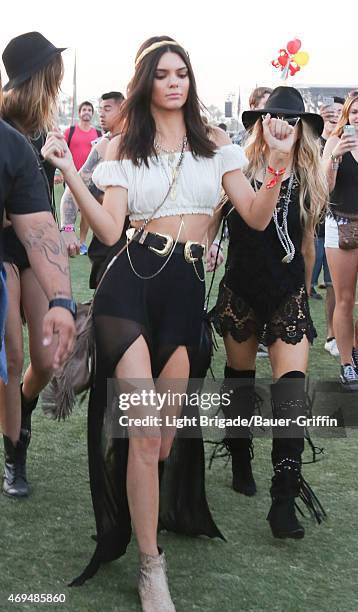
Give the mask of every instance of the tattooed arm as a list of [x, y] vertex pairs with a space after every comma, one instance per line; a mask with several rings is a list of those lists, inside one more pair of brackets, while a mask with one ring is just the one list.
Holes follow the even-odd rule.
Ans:
[[[103, 192], [98, 189], [94, 184], [92, 180], [92, 175], [96, 167], [104, 158], [101, 143], [92, 149], [85, 163], [80, 170], [79, 174], [89, 190], [98, 201], [101, 201], [103, 197]], [[75, 225], [78, 209], [78, 208], [74, 198], [69, 188], [67, 186], [62, 197], [60, 206], [61, 222], [61, 226], [71, 224]]]
[[39, 281], [40, 284], [49, 300], [58, 297], [71, 297], [71, 289], [69, 267], [67, 251], [57, 226], [50, 212], [36, 212], [38, 213], [10, 215], [14, 229], [25, 248], [32, 268]]
[[[92, 175], [95, 168], [101, 161], [103, 161], [108, 142], [108, 140], [104, 138], [92, 149], [85, 163], [80, 170], [79, 173], [91, 193], [102, 204], [103, 194], [94, 184], [92, 180]], [[67, 186], [62, 197], [60, 206], [61, 226], [68, 225], [75, 225], [78, 209], [76, 202], [69, 188]], [[74, 231], [63, 233], [66, 246], [69, 255], [74, 256], [79, 253], [80, 243]]]
[[[14, 228], [19, 238], [25, 246], [31, 266], [39, 282], [49, 301], [57, 297], [71, 298], [71, 286], [67, 251], [51, 212], [38, 212], [27, 214], [11, 214], [10, 217]], [[54, 337], [59, 337], [53, 360], [53, 368], [57, 369], [63, 365], [73, 349], [76, 331], [74, 321], [71, 313], [63, 307], [54, 307], [49, 310], [43, 320], [43, 345], [48, 346], [52, 344]]]

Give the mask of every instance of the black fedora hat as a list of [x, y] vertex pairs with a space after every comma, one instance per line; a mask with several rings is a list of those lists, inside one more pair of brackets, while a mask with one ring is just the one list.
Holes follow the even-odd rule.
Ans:
[[2, 59], [9, 79], [8, 83], [3, 87], [4, 91], [17, 87], [27, 80], [50, 62], [55, 55], [61, 53], [66, 48], [57, 48], [41, 34], [38, 32], [28, 32], [12, 39], [6, 47], [2, 55]]
[[242, 115], [242, 123], [246, 129], [250, 129], [262, 115], [269, 113], [274, 117], [278, 115], [289, 117], [301, 117], [305, 122], [309, 123], [318, 137], [322, 134], [324, 127], [324, 122], [321, 116], [315, 113], [306, 112], [303, 99], [299, 91], [293, 87], [281, 86], [274, 89], [267, 100], [264, 108], [246, 111]]

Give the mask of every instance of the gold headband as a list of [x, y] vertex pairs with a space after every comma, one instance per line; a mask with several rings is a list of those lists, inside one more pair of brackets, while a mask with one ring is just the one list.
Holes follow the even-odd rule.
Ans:
[[135, 62], [135, 69], [140, 62], [141, 62], [144, 57], [153, 51], [163, 46], [167, 46], [169, 45], [182, 47], [175, 41], [167, 40], [166, 40], [154, 43], [142, 51], [142, 52], [138, 57]]

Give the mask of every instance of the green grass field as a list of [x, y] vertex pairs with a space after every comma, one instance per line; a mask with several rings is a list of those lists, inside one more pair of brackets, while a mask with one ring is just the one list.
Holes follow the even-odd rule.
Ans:
[[[207, 492], [214, 517], [227, 539], [227, 543], [201, 538], [191, 539], [163, 533], [159, 539], [167, 554], [171, 590], [178, 612], [200, 611], [215, 612], [358, 612], [358, 503], [357, 470], [358, 438], [352, 429], [346, 438], [325, 440], [324, 461], [305, 467], [305, 476], [318, 494], [329, 516], [325, 524], [317, 526], [309, 518], [303, 519], [307, 536], [301, 541], [279, 541], [272, 538], [266, 518], [270, 503], [269, 492], [271, 473], [269, 439], [258, 439], [255, 446], [254, 471], [259, 491], [253, 499], [242, 496], [230, 489], [230, 469], [221, 458], [206, 475]], [[125, 557], [101, 569], [95, 578], [80, 588], [69, 589], [66, 584], [84, 568], [95, 546], [90, 536], [95, 530], [88, 481], [86, 441], [86, 406], [76, 408], [72, 417], [62, 424], [49, 420], [38, 407], [33, 420], [33, 437], [29, 451], [28, 470], [32, 496], [23, 501], [9, 500], [0, 494], [1, 539], [2, 553], [0, 559], [0, 610], [59, 610], [75, 612], [128, 612], [140, 610], [136, 591], [137, 551], [133, 541]], [[323, 302], [312, 301], [312, 312], [319, 336], [311, 352], [310, 375], [336, 377], [338, 373], [338, 362], [324, 351], [325, 328]], [[89, 263], [87, 257], [77, 257], [71, 264], [75, 298], [81, 301], [90, 296], [88, 288]], [[67, 601], [62, 604], [11, 603], [7, 598], [18, 593], [64, 593]], [[221, 341], [214, 359], [214, 372], [220, 378], [224, 364], [224, 352]], [[268, 359], [258, 359], [258, 376], [269, 376]], [[221, 275], [217, 274], [216, 287]]]

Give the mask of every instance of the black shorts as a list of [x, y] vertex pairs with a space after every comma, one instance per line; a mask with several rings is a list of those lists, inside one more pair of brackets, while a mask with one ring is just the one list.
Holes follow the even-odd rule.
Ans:
[[[205, 293], [204, 272], [202, 260], [189, 264], [181, 254], [174, 253], [164, 258], [151, 251], [147, 247], [133, 241], [129, 246], [130, 263], [127, 252], [123, 252], [109, 270], [94, 300], [94, 323], [96, 340], [97, 358], [105, 361], [107, 370], [113, 371], [116, 365], [127, 349], [140, 335], [144, 337], [150, 350], [153, 376], [158, 375], [174, 350], [179, 346], [187, 346], [189, 354], [198, 347], [200, 340]], [[156, 273], [164, 265], [163, 269], [151, 279], [144, 280], [138, 277], [131, 267], [140, 275], [147, 277]]]
[[30, 263], [28, 259], [27, 253], [23, 245], [17, 236], [13, 228], [12, 227], [8, 227], [3, 230], [3, 261], [12, 264], [16, 265], [20, 273], [21, 272], [30, 267]]
[[[304, 286], [299, 287], [295, 293], [284, 296], [274, 313], [268, 318], [262, 317], [246, 299], [236, 294], [222, 281], [220, 285], [219, 293], [216, 305], [212, 312], [212, 320], [217, 332], [224, 337], [229, 333], [239, 343], [246, 341], [252, 336], [256, 336], [258, 340], [267, 346], [272, 345], [278, 338], [291, 345], [299, 343], [305, 335], [311, 344], [317, 335], [310, 313], [307, 293]], [[262, 300], [266, 299], [263, 294]]]

